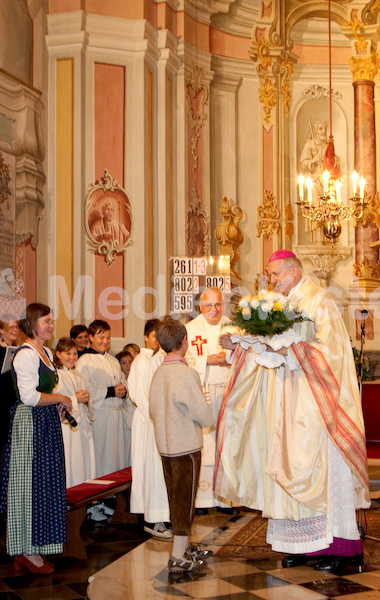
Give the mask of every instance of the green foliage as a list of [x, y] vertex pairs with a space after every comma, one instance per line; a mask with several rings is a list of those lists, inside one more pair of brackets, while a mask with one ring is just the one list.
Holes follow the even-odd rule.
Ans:
[[[371, 373], [368, 367], [368, 360], [364, 356], [363, 360], [362, 369], [362, 380], [364, 381], [368, 381], [373, 380], [372, 374]], [[354, 346], [352, 346], [352, 348], [357, 376], [359, 376], [360, 370], [360, 351]]]
[[249, 319], [245, 319], [240, 310], [237, 312], [234, 321], [239, 328], [243, 329], [249, 334], [255, 336], [270, 336], [283, 333], [292, 327], [294, 323], [304, 320], [302, 316], [292, 311], [288, 311], [287, 314], [283, 311], [272, 311], [265, 313], [259, 309], [251, 311], [251, 316]]
[[294, 310], [293, 305], [289, 304], [287, 299], [284, 295], [270, 291], [272, 292], [260, 293], [256, 296], [246, 296], [239, 301], [239, 309], [235, 317], [234, 322], [238, 327], [244, 330], [249, 334], [255, 336], [269, 336], [282, 334], [292, 327], [295, 322], [306, 320], [301, 314]]

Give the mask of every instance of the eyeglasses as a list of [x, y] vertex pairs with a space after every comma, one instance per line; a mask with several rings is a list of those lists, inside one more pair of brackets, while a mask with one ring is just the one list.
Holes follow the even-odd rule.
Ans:
[[203, 303], [202, 306], [206, 308], [207, 311], [213, 308], [218, 309], [220, 309], [222, 305], [221, 303]]
[[8, 331], [13, 330], [18, 330], [21, 328], [18, 326], [8, 326], [7, 329]]

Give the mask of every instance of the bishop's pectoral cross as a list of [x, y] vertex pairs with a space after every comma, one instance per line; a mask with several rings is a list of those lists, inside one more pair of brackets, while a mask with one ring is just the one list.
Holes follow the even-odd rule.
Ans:
[[197, 335], [193, 341], [191, 343], [192, 346], [196, 346], [197, 350], [198, 356], [203, 356], [203, 344], [207, 344], [207, 340], [206, 339], [202, 339], [201, 335]]

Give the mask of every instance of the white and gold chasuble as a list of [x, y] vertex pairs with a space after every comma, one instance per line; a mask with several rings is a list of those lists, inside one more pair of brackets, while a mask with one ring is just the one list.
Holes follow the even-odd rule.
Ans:
[[[350, 341], [338, 308], [329, 295], [311, 280], [306, 280], [289, 293], [289, 302], [309, 320], [294, 324], [294, 330], [300, 334], [303, 341], [290, 347], [285, 366], [270, 369], [257, 365], [255, 352], [238, 348], [218, 419], [217, 444], [215, 472], [215, 492], [230, 500], [262, 511], [265, 518], [285, 521], [269, 523], [268, 540], [276, 550], [291, 552], [309, 552], [326, 548], [334, 536], [349, 539], [358, 539], [354, 508], [368, 508], [370, 504], [363, 419], [355, 368]], [[341, 506], [347, 505], [348, 515], [336, 508], [340, 501]], [[313, 530], [309, 537], [299, 533], [304, 528]], [[299, 522], [287, 525], [288, 521]], [[276, 531], [280, 532], [276, 541]]]

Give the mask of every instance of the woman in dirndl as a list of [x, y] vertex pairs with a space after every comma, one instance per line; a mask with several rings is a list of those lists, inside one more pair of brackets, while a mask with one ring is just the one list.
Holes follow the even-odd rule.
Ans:
[[64, 452], [59, 411], [72, 409], [71, 399], [61, 394], [52, 394], [58, 379], [51, 351], [44, 347], [44, 342], [51, 338], [54, 326], [50, 308], [40, 303], [34, 303], [27, 306], [25, 319], [20, 321], [20, 325], [27, 338], [16, 354], [13, 363], [13, 373], [17, 387], [18, 399], [11, 428], [9, 464], [9, 477], [7, 495], [7, 552], [15, 558], [14, 566], [16, 570], [29, 569], [32, 573], [48, 574], [54, 571], [54, 565], [45, 561], [42, 555], [63, 553], [63, 545], [66, 541], [66, 496]]

